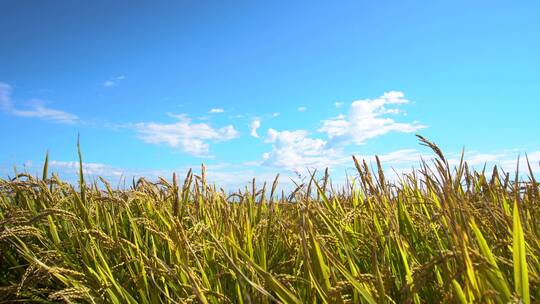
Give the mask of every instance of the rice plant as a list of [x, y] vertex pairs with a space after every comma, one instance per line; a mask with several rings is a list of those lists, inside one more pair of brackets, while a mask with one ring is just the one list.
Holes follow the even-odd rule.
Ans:
[[490, 172], [472, 170], [465, 161], [452, 168], [438, 147], [423, 137], [419, 137], [422, 143], [434, 149], [435, 157], [432, 163], [423, 162], [418, 169], [395, 180], [386, 179], [379, 160], [373, 169], [365, 161], [353, 158], [357, 173], [355, 179], [339, 189], [334, 188], [328, 174], [321, 176], [313, 173], [309, 181], [288, 195], [276, 192], [278, 176], [271, 186], [248, 187], [231, 195], [206, 182], [204, 165], [199, 176], [190, 170], [182, 181], [177, 176], [152, 182], [142, 178], [133, 182], [129, 189], [114, 189], [105, 179], [87, 183], [82, 172], [82, 156], [78, 186], [65, 182], [48, 173], [48, 157], [40, 177], [19, 173], [14, 179], [0, 179], [0, 303], [24, 302], [127, 303], [500, 303], [540, 303], [540, 200], [539, 187], [529, 166], [526, 179], [518, 171], [511, 175], [495, 167]]

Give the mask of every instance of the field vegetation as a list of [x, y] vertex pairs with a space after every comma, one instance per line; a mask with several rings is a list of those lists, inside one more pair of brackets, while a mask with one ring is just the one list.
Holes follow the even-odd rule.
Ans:
[[106, 180], [86, 181], [82, 171], [82, 156], [78, 186], [48, 174], [47, 159], [40, 177], [23, 174], [0, 180], [0, 303], [26, 302], [123, 303], [464, 303], [540, 303], [540, 190], [530, 167], [518, 172], [507, 173], [498, 168], [478, 171], [470, 169], [465, 160], [452, 168], [437, 146], [420, 136], [420, 142], [434, 150], [434, 160], [420, 164], [418, 170], [391, 180], [386, 178], [379, 161], [371, 168], [365, 161], [353, 158], [357, 176], [347, 185], [337, 189], [327, 174], [314, 172], [310, 179], [290, 193], [276, 193], [278, 178], [271, 184], [257, 186], [256, 181], [241, 191], [231, 194], [207, 183], [204, 166], [198, 176], [191, 171], [182, 179], [174, 175], [171, 180], [161, 179], [151, 182], [143, 178], [134, 181], [128, 189], [114, 189]]

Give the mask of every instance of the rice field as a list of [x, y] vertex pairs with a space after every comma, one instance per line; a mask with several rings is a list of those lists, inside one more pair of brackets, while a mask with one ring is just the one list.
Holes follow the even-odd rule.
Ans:
[[277, 193], [278, 176], [273, 184], [257, 185], [256, 180], [243, 190], [232, 194], [206, 182], [204, 165], [199, 175], [192, 173], [152, 182], [142, 178], [133, 182], [129, 189], [115, 189], [105, 180], [87, 182], [82, 172], [82, 158], [78, 185], [66, 182], [48, 173], [46, 159], [41, 177], [19, 174], [14, 179], [0, 179], [0, 303], [356, 303], [540, 303], [540, 189], [530, 168], [519, 168], [522, 172], [506, 173], [496, 167], [492, 170], [474, 171], [464, 161], [452, 168], [438, 147], [424, 138], [418, 138], [433, 150], [433, 160], [420, 165], [418, 169], [395, 180], [386, 179], [379, 161], [372, 167], [360, 159], [352, 158], [357, 171], [354, 180], [340, 188], [334, 187], [328, 174], [314, 172], [311, 179], [290, 193]]

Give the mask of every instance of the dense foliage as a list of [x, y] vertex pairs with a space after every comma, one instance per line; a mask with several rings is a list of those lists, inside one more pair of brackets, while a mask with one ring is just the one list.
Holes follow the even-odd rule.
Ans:
[[416, 171], [392, 181], [387, 180], [378, 162], [373, 172], [364, 161], [354, 160], [358, 175], [349, 185], [338, 190], [332, 188], [328, 175], [316, 176], [287, 196], [275, 193], [277, 178], [272, 186], [256, 188], [254, 180], [252, 187], [231, 195], [206, 184], [204, 166], [200, 176], [189, 173], [180, 184], [174, 176], [171, 182], [161, 179], [155, 184], [140, 178], [129, 189], [115, 190], [105, 180], [87, 184], [81, 172], [79, 186], [64, 182], [54, 175], [49, 178], [46, 160], [42, 178], [22, 174], [11, 180], [0, 180], [0, 302], [173, 303], [426, 303], [498, 303], [519, 302], [528, 303], [540, 301], [540, 202], [539, 187], [531, 171], [526, 179], [520, 174], [507, 174], [495, 168], [488, 173], [470, 170], [465, 161], [452, 169], [438, 148], [421, 137], [422, 142], [434, 149], [436, 157], [430, 165], [424, 164]]

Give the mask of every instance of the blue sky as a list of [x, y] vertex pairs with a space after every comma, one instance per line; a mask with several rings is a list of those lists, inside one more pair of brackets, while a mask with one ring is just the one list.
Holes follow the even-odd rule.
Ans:
[[356, 1], [331, 2], [195, 1], [136, 1], [0, 1], [0, 75], [0, 174], [12, 174], [14, 166], [38, 173], [46, 150], [51, 153], [52, 169], [67, 176], [75, 171], [77, 133], [80, 137], [88, 173], [114, 178], [123, 175], [166, 175], [205, 163], [215, 180], [223, 183], [244, 182], [255, 176], [266, 180], [279, 171], [283, 174], [329, 166], [338, 177], [351, 165], [350, 154], [368, 158], [380, 154], [390, 168], [408, 168], [429, 151], [419, 146], [413, 134], [420, 133], [436, 142], [454, 159], [464, 147], [471, 162], [479, 166], [486, 161], [510, 167], [520, 154], [527, 153], [537, 166], [540, 155], [537, 120], [540, 113], [540, 5], [535, 1]]

